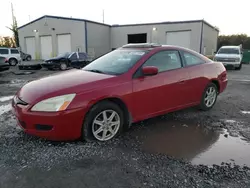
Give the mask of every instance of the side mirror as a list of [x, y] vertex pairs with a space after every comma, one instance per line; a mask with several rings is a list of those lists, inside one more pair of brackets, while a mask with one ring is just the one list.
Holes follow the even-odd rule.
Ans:
[[154, 66], [146, 66], [142, 68], [142, 72], [144, 76], [152, 76], [158, 74], [158, 68]]

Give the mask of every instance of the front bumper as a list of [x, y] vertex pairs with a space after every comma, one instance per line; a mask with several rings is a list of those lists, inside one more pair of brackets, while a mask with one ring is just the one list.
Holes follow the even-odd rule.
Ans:
[[237, 68], [240, 67], [241, 62], [223, 62], [221, 63], [225, 66], [228, 66]]
[[63, 111], [61, 112], [33, 112], [29, 111], [30, 106], [18, 105], [14, 104], [14, 100], [12, 103], [12, 110], [17, 120], [19, 126], [28, 134], [55, 141], [60, 141], [75, 140], [81, 137], [82, 127], [84, 116], [86, 112], [81, 108]]
[[55, 63], [41, 63], [40, 66], [41, 64], [42, 68], [46, 68], [51, 69], [58, 68], [61, 66], [59, 64]]

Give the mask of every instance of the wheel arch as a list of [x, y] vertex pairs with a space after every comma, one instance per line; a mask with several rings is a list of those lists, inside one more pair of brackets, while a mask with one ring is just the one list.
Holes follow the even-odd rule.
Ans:
[[213, 80], [212, 78], [211, 83], [215, 84], [218, 90], [219, 93], [220, 91], [220, 85], [218, 80], [214, 79]]

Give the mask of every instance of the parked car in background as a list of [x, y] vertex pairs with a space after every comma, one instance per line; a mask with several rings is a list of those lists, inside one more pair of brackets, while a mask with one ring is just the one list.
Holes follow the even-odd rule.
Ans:
[[21, 51], [20, 50], [21, 59], [24, 61], [30, 61], [32, 58], [33, 57], [29, 54], [25, 53]]
[[193, 106], [198, 106], [203, 110], [210, 110], [216, 102], [218, 94], [224, 91], [227, 85], [227, 73], [225, 68], [222, 63], [213, 61], [198, 53], [188, 49], [179, 47], [171, 46], [148, 44], [129, 44], [108, 53], [93, 61], [82, 69], [74, 69], [30, 82], [23, 86], [14, 97], [12, 103], [13, 111], [21, 127], [26, 133], [53, 140], [74, 140], [82, 137], [87, 140], [92, 140], [106, 141], [111, 139], [128, 128], [132, 123], [170, 112]]
[[51, 70], [54, 69], [58, 69], [65, 70], [69, 67], [79, 68], [83, 67], [87, 65], [89, 61], [88, 62], [88, 57], [86, 53], [82, 52], [66, 52], [68, 53], [61, 54], [56, 57], [45, 60], [45, 62], [41, 64], [43, 66], [41, 67], [47, 68]]
[[2, 56], [0, 56], [0, 72], [7, 70], [8, 70], [10, 65], [9, 64], [6, 58]]
[[6, 48], [0, 47], [0, 56], [1, 56], [5, 57], [10, 65], [13, 66], [17, 65], [20, 61], [21, 63], [21, 56], [19, 50], [15, 48]]
[[218, 61], [223, 63], [224, 66], [230, 66], [236, 69], [236, 70], [240, 70], [242, 67], [242, 63], [243, 53], [240, 46], [222, 46], [218, 51], [214, 57], [214, 61]]

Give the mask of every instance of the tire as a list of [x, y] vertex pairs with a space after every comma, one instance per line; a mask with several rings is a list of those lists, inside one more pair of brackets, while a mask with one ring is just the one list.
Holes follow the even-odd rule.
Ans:
[[25, 59], [28, 61], [32, 60], [31, 59], [31, 57], [29, 56]]
[[16, 59], [12, 58], [10, 58], [9, 61], [9, 65], [12, 66], [16, 66], [18, 62], [17, 61]]
[[241, 70], [242, 66], [242, 62], [240, 65], [240, 66], [235, 68], [235, 70]]
[[[209, 110], [213, 107], [217, 100], [218, 93], [218, 89], [216, 85], [213, 83], [209, 83], [205, 89], [203, 93], [202, 98], [200, 104], [200, 109], [204, 111], [208, 111]], [[208, 96], [209, 89], [210, 91], [213, 90], [214, 90], [215, 93], [212, 98], [212, 94], [211, 97]], [[209, 99], [207, 98], [210, 98], [211, 100], [209, 105], [208, 101]]]
[[63, 62], [61, 63], [60, 64], [60, 70], [66, 70], [67, 68], [67, 64]]
[[[97, 140], [102, 142], [110, 140], [114, 138], [120, 134], [122, 132], [124, 124], [124, 114], [120, 107], [114, 103], [112, 102], [107, 101], [103, 101], [103, 102], [98, 103], [92, 107], [90, 111], [87, 114], [83, 124], [82, 131], [82, 136], [84, 140], [89, 141]], [[115, 113], [114, 117], [113, 118], [113, 123], [121, 121], [115, 125], [111, 126], [107, 123], [102, 125], [94, 123], [94, 121], [98, 119], [100, 124], [103, 120], [103, 113], [106, 112], [107, 118], [109, 118], [111, 114]], [[94, 132], [98, 130], [102, 131], [96, 134]], [[104, 133], [105, 130], [106, 132], [106, 138], [103, 137]], [[113, 135], [110, 129], [110, 127], [113, 131]], [[102, 126], [103, 128], [100, 127]]]

